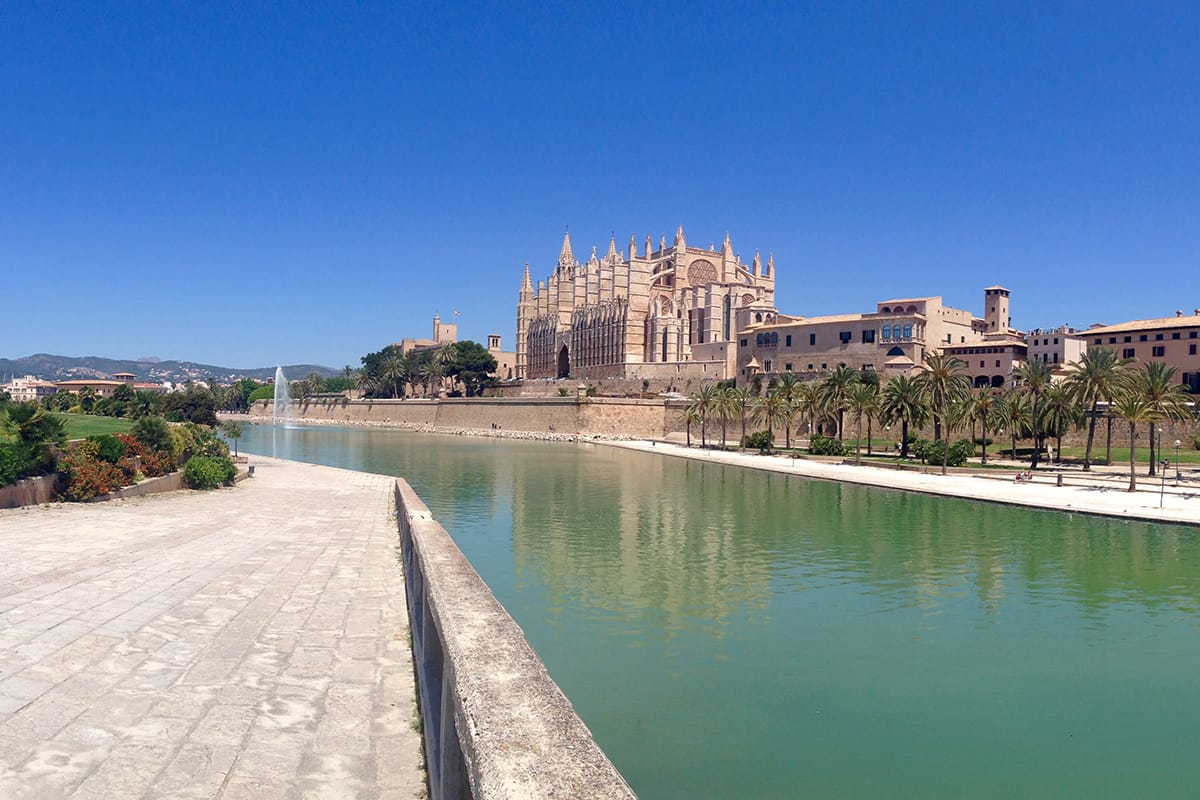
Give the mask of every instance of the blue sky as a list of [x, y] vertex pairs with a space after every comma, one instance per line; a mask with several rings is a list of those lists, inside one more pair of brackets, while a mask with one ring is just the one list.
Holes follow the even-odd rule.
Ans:
[[780, 310], [808, 315], [868, 310], [885, 297], [941, 294], [949, 304], [981, 312], [983, 286], [1001, 282], [1013, 291], [1013, 324], [1022, 328], [1163, 316], [1200, 305], [1200, 5], [1185, 3], [860, 3], [608, 4], [95, 3], [0, 4], [0, 296], [4, 296], [0, 358], [44, 352], [129, 358], [153, 355], [243, 368], [309, 361], [339, 367], [404, 336], [427, 335], [432, 314], [460, 311], [460, 336], [480, 340], [497, 331], [513, 346], [516, 295], [525, 261], [543, 278], [556, 258], [566, 224], [581, 258], [615, 232], [619, 245], [684, 228], [690, 244], [719, 242], [727, 230], [742, 258], [775, 253]]

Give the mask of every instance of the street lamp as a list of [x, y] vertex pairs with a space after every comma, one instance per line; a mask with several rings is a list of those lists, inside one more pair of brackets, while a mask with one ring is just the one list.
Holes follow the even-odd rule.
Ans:
[[1181, 444], [1181, 440], [1177, 439], [1174, 441], [1176, 453], [1176, 460], [1175, 458], [1176, 465], [1175, 486], [1178, 487], [1181, 476], [1179, 464], [1179, 451]]
[[[1165, 482], [1166, 472], [1170, 461], [1164, 460], [1158, 465], [1161, 469], [1160, 482], [1160, 509], [1163, 508], [1165, 489]], [[1160, 425], [1157, 430], [1158, 436], [1157, 457], [1161, 455], [1161, 442], [1163, 429]]]

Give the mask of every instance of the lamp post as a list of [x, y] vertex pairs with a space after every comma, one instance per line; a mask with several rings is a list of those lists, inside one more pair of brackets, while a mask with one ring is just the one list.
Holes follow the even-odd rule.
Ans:
[[1179, 451], [1181, 444], [1181, 440], [1177, 439], [1174, 441], [1176, 453], [1175, 465], [1176, 467], [1175, 482], [1175, 486], [1178, 487], [1181, 476], [1179, 462]]

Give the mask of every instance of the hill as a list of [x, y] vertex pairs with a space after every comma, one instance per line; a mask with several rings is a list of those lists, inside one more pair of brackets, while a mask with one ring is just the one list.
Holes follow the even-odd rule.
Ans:
[[[72, 357], [41, 353], [17, 359], [0, 359], [0, 382], [6, 382], [10, 376], [20, 377], [28, 374], [46, 380], [95, 379], [108, 378], [119, 372], [133, 373], [141, 382], [160, 383], [166, 381], [181, 383], [189, 380], [208, 381], [212, 378], [221, 383], [228, 383], [243, 378], [263, 381], [274, 376], [276, 367], [234, 368], [172, 360], [165, 361], [149, 358], [137, 361], [112, 359], [94, 356]], [[314, 371], [324, 377], [336, 375], [341, 371], [324, 366], [308, 364], [283, 365], [284, 374], [291, 380], [302, 378]]]

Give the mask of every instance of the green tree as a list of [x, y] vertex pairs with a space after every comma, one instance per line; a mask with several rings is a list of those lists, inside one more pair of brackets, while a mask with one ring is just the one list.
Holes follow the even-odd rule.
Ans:
[[[768, 392], [773, 391], [780, 395], [782, 399], [787, 405], [788, 409], [794, 413], [797, 407], [797, 402], [803, 382], [795, 373], [788, 372], [771, 379], [768, 386]], [[794, 418], [790, 415], [785, 427], [785, 447], [791, 449], [790, 434]]]
[[1088, 416], [1088, 432], [1083, 469], [1089, 472], [1091, 468], [1096, 422], [1100, 402], [1110, 404], [1130, 376], [1127, 369], [1128, 359], [1118, 359], [1114, 350], [1105, 348], [1087, 351], [1078, 361], [1071, 364], [1072, 370], [1064, 383], [1077, 403], [1090, 409]]
[[465, 340], [455, 343], [455, 358], [446, 369], [445, 374], [456, 378], [463, 383], [468, 397], [479, 396], [484, 384], [497, 369], [497, 361], [493, 355], [479, 343], [469, 340]]
[[[1159, 415], [1150, 399], [1135, 389], [1118, 393], [1110, 407], [1111, 412], [1129, 425], [1129, 461], [1130, 479], [1128, 492], [1136, 492], [1136, 429], [1139, 424], [1149, 424], [1151, 432], [1150, 438], [1153, 442], [1153, 426]], [[1151, 460], [1152, 464], [1154, 460], [1153, 454]]]
[[878, 390], [873, 384], [857, 381], [850, 386], [846, 394], [846, 409], [855, 417], [856, 425], [855, 464], [861, 465], [861, 454], [862, 424], [864, 415], [870, 417], [875, 413], [878, 407]]
[[748, 389], [744, 387], [739, 388], [734, 387], [730, 389], [731, 395], [737, 407], [737, 414], [740, 420], [741, 432], [739, 442], [744, 442], [746, 437], [746, 426], [748, 413], [752, 397]]
[[844, 413], [846, 409], [846, 397], [850, 387], [858, 382], [859, 372], [843, 364], [837, 367], [823, 379], [818, 388], [822, 402], [823, 409], [832, 417], [836, 419], [837, 425], [836, 437], [840, 443], [843, 438], [843, 431]]
[[1046, 436], [1054, 437], [1056, 441], [1055, 463], [1061, 463], [1062, 438], [1072, 428], [1083, 424], [1083, 409], [1076, 401], [1067, 387], [1061, 384], [1052, 384], [1043, 393], [1040, 428]]
[[237, 442], [243, 434], [242, 426], [236, 421], [230, 420], [222, 423], [220, 426], [221, 433], [228, 439], [234, 443], [234, 456], [237, 457]]
[[168, 420], [179, 422], [191, 422], [212, 427], [217, 425], [216, 411], [217, 405], [215, 396], [211, 390], [197, 384], [190, 384], [185, 389], [169, 393], [164, 399], [164, 412]]
[[999, 400], [999, 417], [1009, 430], [1011, 439], [1011, 448], [1010, 455], [1013, 460], [1017, 460], [1017, 445], [1018, 439], [1023, 438], [1032, 428], [1032, 420], [1031, 401], [1029, 396], [1018, 391], [1010, 389]]
[[1032, 398], [1032, 407], [1031, 414], [1034, 445], [1030, 469], [1036, 469], [1039, 463], [1042, 450], [1044, 446], [1044, 432], [1041, 425], [1040, 401], [1043, 394], [1051, 384], [1051, 371], [1044, 361], [1034, 358], [1023, 362], [1013, 370], [1013, 376], [1018, 386], [1023, 388]]
[[989, 421], [999, 409], [996, 398], [988, 388], [984, 388], [974, 399], [971, 411], [973, 418], [979, 420], [981, 424], [981, 464], [987, 465], [987, 456], [986, 449], [988, 441]]
[[47, 471], [53, 466], [53, 450], [66, 444], [66, 422], [61, 416], [47, 412], [45, 408], [35, 401], [8, 404], [0, 421], [0, 430], [15, 440], [16, 452], [20, 464], [18, 478]]
[[700, 419], [702, 448], [707, 448], [706, 436], [707, 420], [716, 412], [716, 400], [718, 389], [714, 383], [704, 383], [698, 391], [691, 396], [689, 406], [694, 409]]
[[885, 424], [902, 424], [900, 459], [909, 458], [909, 434], [910, 426], [920, 427], [926, 424], [930, 415], [930, 409], [926, 395], [920, 384], [915, 379], [902, 375], [891, 379], [884, 387], [880, 401], [881, 414]]
[[948, 407], [952, 404], [968, 398], [972, 390], [971, 381], [967, 373], [967, 364], [956, 357], [947, 355], [927, 353], [920, 371], [915, 380], [927, 398], [933, 419], [935, 440], [942, 440], [942, 431]]
[[681, 418], [685, 425], [686, 437], [686, 445], [690, 450], [691, 446], [691, 432], [693, 424], [698, 424], [702, 422], [702, 418], [699, 412], [696, 408], [689, 404], [682, 412]]
[[[1156, 475], [1158, 455], [1156, 450], [1155, 423], [1162, 419], [1184, 419], [1190, 412], [1190, 395], [1182, 384], [1173, 382], [1177, 369], [1162, 362], [1145, 362], [1141, 371], [1135, 371], [1128, 390], [1143, 398], [1152, 410], [1152, 417], [1146, 421], [1149, 429], [1150, 449], [1150, 466], [1148, 475], [1152, 477]], [[1128, 421], [1127, 417], [1120, 417]]]
[[755, 425], [762, 425], [766, 427], [769, 440], [774, 442], [774, 430], [777, 426], [790, 424], [791, 416], [790, 404], [781, 396], [777, 393], [768, 392], [765, 396], [757, 399], [751, 410], [751, 417]]

